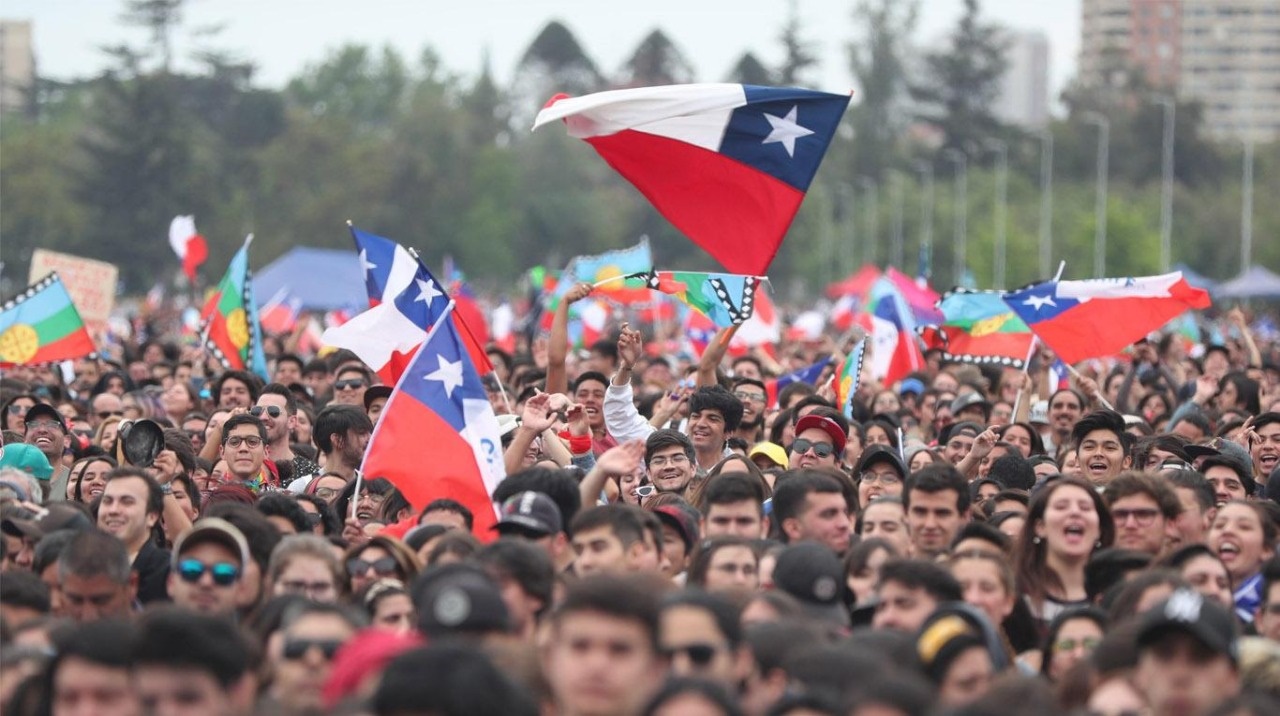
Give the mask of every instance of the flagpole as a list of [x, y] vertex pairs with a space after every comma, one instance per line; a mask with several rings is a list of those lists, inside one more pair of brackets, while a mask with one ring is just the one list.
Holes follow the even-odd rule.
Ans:
[[[1099, 386], [1099, 392], [1094, 396], [1097, 401], [1103, 405], [1103, 407], [1109, 410], [1115, 410], [1113, 406], [1107, 400], [1101, 391], [1101, 386]], [[1082, 379], [1085, 378], [1074, 366], [1064, 360], [1063, 363], [1071, 374], [1078, 379]]]
[[[1028, 349], [1021, 372], [1025, 378], [1029, 373], [1030, 362], [1039, 342], [1038, 336], [1033, 333], [1033, 337]], [[1017, 421], [1018, 412], [1020, 408], [1026, 390], [1024, 386], [1019, 386], [1019, 389], [1012, 412], [1012, 420]]]

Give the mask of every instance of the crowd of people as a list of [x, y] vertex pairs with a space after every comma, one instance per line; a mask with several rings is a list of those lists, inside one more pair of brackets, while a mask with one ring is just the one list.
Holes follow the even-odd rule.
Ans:
[[[384, 476], [360, 473], [362, 458], [392, 390], [350, 351], [299, 357], [285, 338], [269, 337], [270, 379], [216, 365], [198, 346], [151, 338], [116, 355], [81, 359], [66, 374], [57, 366], [14, 367], [0, 381], [3, 452], [0, 458], [0, 711], [6, 714], [422, 714], [624, 714], [912, 716], [930, 714], [1264, 715], [1280, 712], [1280, 344], [1255, 337], [1238, 311], [1228, 316], [1222, 344], [1164, 334], [1113, 360], [1089, 362], [1066, 386], [1050, 378], [1051, 352], [1042, 346], [1026, 369], [954, 361], [933, 350], [918, 371], [888, 384], [864, 374], [849, 406], [837, 405], [830, 374], [778, 388], [777, 377], [850, 349], [830, 338], [731, 353], [728, 328], [699, 356], [684, 356], [624, 322], [611, 337], [578, 351], [568, 344], [567, 307], [592, 292], [584, 283], [560, 304], [548, 338], [488, 352], [496, 370], [484, 378], [501, 430], [507, 476], [492, 494], [497, 525], [480, 530], [474, 509], [449, 496], [414, 505]], [[431, 464], [433, 435], [421, 436], [421, 461]]]

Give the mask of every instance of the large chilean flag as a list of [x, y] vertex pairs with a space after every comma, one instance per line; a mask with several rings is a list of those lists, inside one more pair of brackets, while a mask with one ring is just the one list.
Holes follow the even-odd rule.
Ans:
[[1204, 290], [1191, 286], [1179, 272], [1155, 276], [1043, 282], [1005, 295], [1004, 300], [1013, 311], [1017, 313], [1036, 335], [1064, 361], [1069, 364], [1117, 353], [1189, 309], [1205, 309], [1211, 305], [1209, 294]]
[[496, 511], [490, 495], [505, 475], [499, 427], [484, 388], [453, 321], [443, 320], [452, 309], [450, 304], [411, 360], [384, 408], [368, 446], [362, 468], [367, 479], [386, 477], [418, 511], [437, 498], [451, 498], [467, 506], [474, 515], [474, 535], [483, 540], [491, 539], [490, 527], [496, 522]]
[[615, 90], [575, 98], [555, 97], [536, 117], [534, 129], [556, 120], [565, 120], [570, 135], [588, 141], [609, 164], [633, 184], [673, 224], [733, 274], [765, 275], [836, 131], [850, 97], [792, 88], [774, 88], [733, 84], [691, 84]]

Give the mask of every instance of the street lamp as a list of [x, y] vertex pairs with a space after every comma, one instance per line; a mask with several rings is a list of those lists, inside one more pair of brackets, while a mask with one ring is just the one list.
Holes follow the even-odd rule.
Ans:
[[1252, 137], [1247, 137], [1244, 141], [1242, 198], [1241, 215], [1241, 249], [1242, 273], [1248, 270], [1251, 264], [1252, 242], [1254, 163], [1254, 143]]
[[1160, 262], [1161, 272], [1166, 273], [1170, 270], [1171, 256], [1174, 143], [1175, 115], [1176, 103], [1173, 97], [1163, 96], [1154, 101], [1163, 107], [1162, 155], [1161, 162], [1162, 173], [1161, 196], [1161, 216], [1160, 229], [1161, 233]]
[[967, 157], [963, 152], [953, 148], [944, 149], [943, 155], [955, 164], [954, 185], [954, 245], [953, 249], [954, 267], [954, 285], [961, 286], [964, 282], [967, 248]]
[[865, 239], [864, 256], [865, 263], [875, 264], [876, 258], [876, 248], [878, 241], [878, 184], [874, 179], [861, 175], [858, 179], [859, 184], [863, 186], [866, 197], [866, 207], [864, 211], [865, 227], [864, 231]]
[[1084, 116], [1087, 123], [1097, 125], [1099, 130], [1096, 165], [1097, 170], [1095, 208], [1095, 225], [1094, 278], [1105, 278], [1106, 258], [1106, 226], [1108, 166], [1110, 123], [1107, 117], [1097, 112], [1087, 112]]
[[991, 139], [989, 145], [997, 155], [996, 164], [996, 198], [994, 210], [995, 232], [994, 263], [993, 279], [995, 288], [1003, 289], [1005, 285], [1007, 257], [1007, 242], [1006, 227], [1007, 197], [1008, 151], [1007, 143], [1003, 140]]
[[903, 231], [903, 222], [904, 180], [901, 172], [895, 170], [891, 173], [892, 232], [889, 264], [901, 269], [903, 265], [904, 246]]
[[1052, 175], [1054, 142], [1051, 127], [1046, 127], [1040, 134], [1041, 146], [1040, 178], [1041, 200], [1039, 233], [1040, 245], [1040, 269], [1039, 276], [1042, 278], [1050, 276], [1052, 256]]
[[918, 275], [927, 278], [931, 272], [930, 267], [933, 241], [934, 205], [934, 169], [931, 161], [923, 160], [917, 160], [914, 164], [921, 175], [923, 186], [921, 199], [923, 220], [920, 244], [920, 262]]

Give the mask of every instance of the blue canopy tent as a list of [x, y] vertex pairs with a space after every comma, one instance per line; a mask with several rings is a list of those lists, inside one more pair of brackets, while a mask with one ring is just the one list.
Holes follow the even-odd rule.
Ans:
[[1264, 267], [1255, 265], [1251, 267], [1236, 277], [1219, 285], [1213, 292], [1214, 298], [1235, 298], [1239, 299], [1264, 298], [1271, 299], [1280, 297], [1280, 276]]
[[302, 309], [318, 311], [342, 310], [363, 311], [368, 307], [368, 295], [359, 259], [355, 251], [304, 247], [295, 247], [254, 274], [253, 282], [256, 299], [260, 305], [264, 305], [283, 290], [288, 296], [297, 300]]

